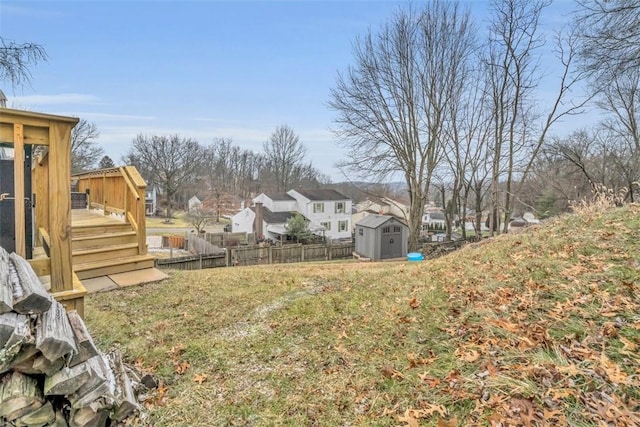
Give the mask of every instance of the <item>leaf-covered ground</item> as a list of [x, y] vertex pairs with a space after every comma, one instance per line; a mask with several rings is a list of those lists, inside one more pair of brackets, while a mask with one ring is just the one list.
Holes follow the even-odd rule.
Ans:
[[568, 216], [536, 228], [471, 245], [444, 258], [425, 262], [299, 264], [176, 272], [163, 283], [88, 296], [86, 312], [88, 327], [102, 348], [120, 347], [130, 363], [160, 379], [161, 385], [146, 402], [148, 417], [139, 423], [160, 426], [276, 425], [343, 426], [458, 426], [475, 425], [500, 426], [640, 426], [640, 206]]

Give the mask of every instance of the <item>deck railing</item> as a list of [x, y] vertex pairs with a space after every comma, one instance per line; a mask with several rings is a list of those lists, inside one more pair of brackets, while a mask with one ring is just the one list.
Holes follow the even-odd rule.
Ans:
[[146, 254], [145, 192], [146, 184], [134, 166], [126, 166], [114, 168], [104, 169], [71, 175], [71, 182], [77, 186], [77, 192], [87, 192], [90, 208], [103, 210], [105, 215], [114, 214], [121, 216], [124, 221], [128, 222], [137, 233], [139, 254]]

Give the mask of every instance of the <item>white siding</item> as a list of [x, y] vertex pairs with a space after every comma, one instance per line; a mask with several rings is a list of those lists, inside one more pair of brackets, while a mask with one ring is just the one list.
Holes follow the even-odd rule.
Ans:
[[238, 232], [253, 233], [253, 226], [255, 218], [255, 213], [249, 208], [245, 208], [237, 214], [231, 217], [232, 231], [234, 233]]

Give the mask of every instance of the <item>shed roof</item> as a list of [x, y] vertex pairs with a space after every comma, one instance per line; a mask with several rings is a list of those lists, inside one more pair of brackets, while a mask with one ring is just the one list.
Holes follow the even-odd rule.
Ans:
[[294, 190], [310, 200], [317, 201], [330, 201], [349, 200], [349, 197], [333, 189], [323, 189], [303, 190]]
[[406, 225], [397, 218], [393, 216], [387, 215], [381, 215], [373, 214], [367, 216], [361, 220], [356, 223], [357, 226], [361, 226], [369, 228], [377, 228], [390, 220], [394, 220], [403, 225]]

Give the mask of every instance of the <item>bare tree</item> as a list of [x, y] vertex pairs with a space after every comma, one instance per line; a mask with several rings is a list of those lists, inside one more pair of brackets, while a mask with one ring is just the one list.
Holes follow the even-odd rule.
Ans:
[[300, 178], [296, 176], [297, 169], [303, 164], [306, 152], [305, 148], [300, 142], [299, 137], [292, 128], [286, 125], [282, 125], [277, 127], [275, 131], [263, 145], [267, 165], [273, 174], [277, 191], [288, 191], [296, 179]]
[[330, 106], [338, 113], [336, 135], [347, 150], [347, 159], [339, 165], [361, 177], [381, 181], [400, 174], [406, 183], [410, 201], [409, 226], [409, 249], [414, 250], [418, 248], [422, 216], [433, 174], [441, 158], [443, 130], [451, 115], [452, 108], [447, 106], [461, 103], [460, 87], [464, 85], [465, 72], [475, 43], [475, 34], [468, 11], [463, 11], [457, 2], [431, 1], [419, 10], [411, 8], [398, 11], [376, 35], [370, 32], [363, 38], [356, 41], [354, 48], [355, 65], [338, 76], [337, 84], [331, 93]]
[[128, 156], [135, 159], [149, 175], [151, 182], [158, 185], [165, 197], [166, 209], [166, 221], [170, 221], [173, 197], [178, 191], [190, 181], [196, 179], [202, 157], [202, 149], [197, 141], [177, 135], [165, 136], [148, 136], [139, 134], [134, 140]]
[[[486, 61], [490, 83], [490, 106], [493, 129], [492, 185], [491, 194], [492, 203], [491, 230], [497, 229], [496, 224], [500, 210], [504, 213], [503, 231], [506, 232], [513, 207], [513, 197], [522, 185], [544, 143], [549, 130], [561, 117], [580, 113], [589, 96], [581, 98], [575, 103], [565, 103], [566, 99], [576, 85], [584, 78], [584, 73], [574, 72], [577, 40], [575, 31], [570, 30], [566, 35], [558, 33], [556, 37], [556, 55], [562, 67], [555, 99], [544, 116], [537, 112], [533, 92], [542, 77], [539, 66], [544, 40], [538, 33], [541, 13], [551, 3], [546, 0], [496, 0], [493, 7]], [[519, 183], [514, 187], [514, 176], [519, 173]], [[504, 200], [500, 200], [500, 191], [504, 192]], [[542, 122], [537, 126], [539, 117]]]
[[102, 148], [98, 146], [96, 140], [99, 136], [99, 132], [96, 125], [84, 119], [80, 119], [76, 126], [73, 128], [71, 136], [71, 157], [72, 173], [77, 173], [89, 170], [94, 167], [99, 158], [105, 153]]
[[15, 87], [25, 83], [29, 83], [31, 75], [29, 67], [42, 61], [46, 61], [47, 57], [46, 51], [41, 45], [33, 43], [19, 43], [0, 37], [0, 81], [6, 81], [10, 82], [11, 86]]
[[616, 72], [640, 68], [640, 2], [636, 0], [578, 0], [580, 9], [577, 15], [577, 22], [580, 28], [581, 42], [580, 52], [586, 69], [599, 75], [604, 70]]

